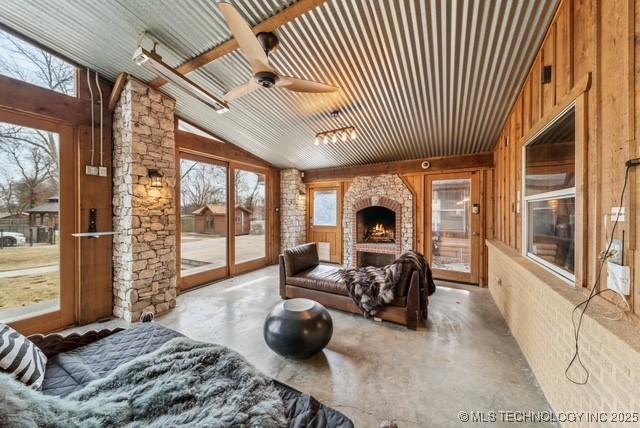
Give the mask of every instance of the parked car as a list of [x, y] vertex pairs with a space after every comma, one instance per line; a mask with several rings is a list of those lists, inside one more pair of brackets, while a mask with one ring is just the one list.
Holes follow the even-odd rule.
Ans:
[[24, 235], [20, 233], [10, 232], [2, 232], [1, 235], [0, 242], [3, 247], [22, 245], [26, 243], [26, 239]]

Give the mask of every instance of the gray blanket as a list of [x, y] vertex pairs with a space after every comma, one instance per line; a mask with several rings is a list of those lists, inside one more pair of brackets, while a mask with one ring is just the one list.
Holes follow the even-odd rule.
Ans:
[[168, 342], [156, 351], [136, 359], [120, 367], [103, 379], [93, 381], [82, 389], [64, 398], [46, 396], [16, 381], [9, 375], [0, 375], [0, 426], [25, 427], [175, 427], [181, 426], [210, 427], [244, 426], [275, 427], [287, 426], [283, 402], [271, 380], [260, 373], [237, 353], [222, 346], [197, 342], [183, 337]]

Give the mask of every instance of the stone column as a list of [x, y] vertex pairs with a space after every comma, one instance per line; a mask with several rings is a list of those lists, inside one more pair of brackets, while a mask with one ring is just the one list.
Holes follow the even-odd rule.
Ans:
[[306, 242], [306, 196], [301, 196], [300, 191], [304, 192], [305, 188], [300, 171], [296, 169], [286, 169], [281, 171], [280, 180], [281, 204], [280, 202], [281, 234], [281, 249], [284, 250]]
[[[113, 251], [113, 271], [114, 315], [129, 321], [138, 321], [142, 312], [146, 310], [159, 314], [175, 307], [176, 287], [176, 211], [174, 195], [175, 171], [174, 100], [134, 79], [128, 79], [114, 112], [113, 123], [113, 225], [115, 233]], [[152, 187], [147, 174], [150, 169], [157, 169], [162, 176], [162, 187]]]

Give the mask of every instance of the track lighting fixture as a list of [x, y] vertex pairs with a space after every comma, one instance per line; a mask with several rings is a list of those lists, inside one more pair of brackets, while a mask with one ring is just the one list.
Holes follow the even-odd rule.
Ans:
[[345, 142], [349, 140], [355, 140], [357, 137], [357, 133], [355, 127], [349, 126], [351, 127], [346, 127], [317, 133], [314, 141], [314, 145], [318, 146], [322, 143], [326, 144], [333, 143], [337, 143], [338, 141]]

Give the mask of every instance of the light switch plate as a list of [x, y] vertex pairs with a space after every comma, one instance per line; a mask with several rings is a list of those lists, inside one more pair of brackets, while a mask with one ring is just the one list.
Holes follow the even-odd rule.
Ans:
[[107, 175], [107, 167], [101, 166], [99, 168], [98, 175], [102, 177], [106, 177]]
[[86, 175], [97, 176], [99, 172], [99, 168], [95, 166], [87, 165], [85, 169], [85, 173]]

